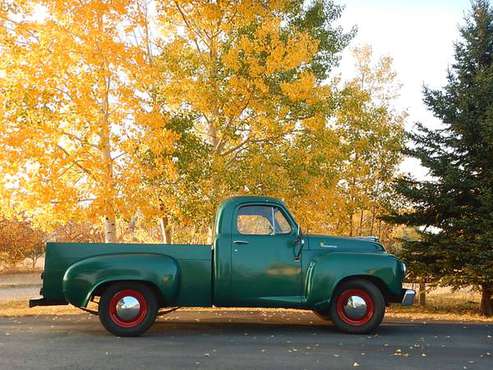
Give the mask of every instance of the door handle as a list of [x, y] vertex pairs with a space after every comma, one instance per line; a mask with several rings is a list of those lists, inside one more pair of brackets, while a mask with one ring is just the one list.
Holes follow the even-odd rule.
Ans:
[[235, 244], [240, 244], [245, 245], [249, 243], [248, 241], [240, 240], [236, 240], [232, 242]]

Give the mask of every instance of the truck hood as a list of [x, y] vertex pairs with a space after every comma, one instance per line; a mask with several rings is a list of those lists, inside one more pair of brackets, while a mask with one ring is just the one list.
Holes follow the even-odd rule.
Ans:
[[304, 238], [308, 244], [310, 249], [317, 249], [338, 252], [360, 252], [364, 253], [385, 252], [384, 247], [374, 238], [339, 237], [322, 235], [305, 235]]

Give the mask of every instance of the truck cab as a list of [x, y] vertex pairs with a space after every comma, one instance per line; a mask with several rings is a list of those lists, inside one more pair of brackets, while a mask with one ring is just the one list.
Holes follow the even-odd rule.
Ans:
[[393, 303], [411, 304], [414, 298], [414, 291], [401, 289], [406, 270], [405, 265], [395, 257], [387, 253], [377, 239], [368, 238], [347, 238], [319, 235], [305, 235], [284, 203], [277, 199], [267, 197], [243, 196], [226, 199], [218, 208], [214, 228], [214, 240], [212, 245], [48, 243], [47, 248], [42, 292], [43, 298], [31, 300], [29, 305], [71, 304], [86, 310], [90, 301], [98, 303], [98, 310], [92, 313], [98, 314], [104, 327], [114, 334], [121, 336], [140, 335], [150, 327], [160, 309], [193, 306], [294, 308], [312, 310], [324, 319], [332, 321], [340, 330], [352, 333], [367, 333], [376, 329], [383, 318], [386, 305]]
[[223, 262], [215, 265], [214, 276], [215, 285], [214, 304], [228, 306], [281, 307], [300, 307], [303, 301], [302, 260], [300, 253], [303, 242], [298, 225], [283, 203], [275, 199], [254, 197], [237, 197], [224, 202], [218, 211], [216, 226], [216, 237], [213, 250], [214, 260]]

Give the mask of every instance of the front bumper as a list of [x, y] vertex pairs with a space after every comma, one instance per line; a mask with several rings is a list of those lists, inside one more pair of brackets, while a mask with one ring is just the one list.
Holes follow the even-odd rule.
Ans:
[[403, 293], [401, 303], [402, 305], [407, 306], [412, 305], [414, 302], [414, 298], [415, 300], [416, 293], [414, 290], [410, 289], [403, 289]]

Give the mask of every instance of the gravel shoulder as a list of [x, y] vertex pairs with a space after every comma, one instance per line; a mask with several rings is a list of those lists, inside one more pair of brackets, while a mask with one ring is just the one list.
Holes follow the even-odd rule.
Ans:
[[42, 281], [40, 276], [41, 272], [35, 272], [28, 272], [6, 273], [0, 273], [0, 288], [8, 286], [38, 285], [42, 285]]
[[42, 281], [40, 276], [40, 272], [24, 272], [20, 273], [0, 273], [0, 303], [4, 303], [9, 301], [28, 300], [29, 298], [38, 296]]

